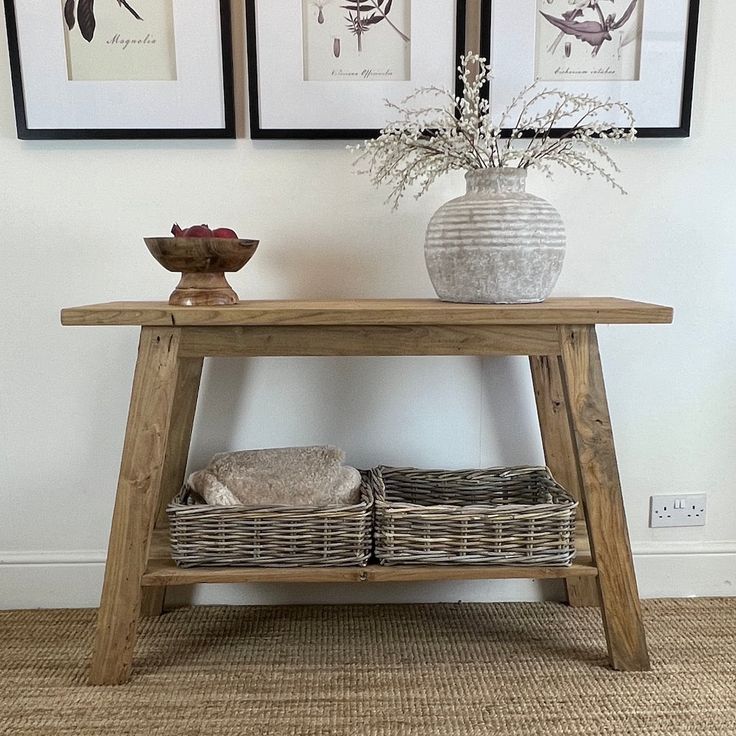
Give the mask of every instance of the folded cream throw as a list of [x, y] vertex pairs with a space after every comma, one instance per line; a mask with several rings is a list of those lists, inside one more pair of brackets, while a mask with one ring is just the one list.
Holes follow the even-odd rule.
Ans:
[[191, 474], [188, 480], [189, 487], [202, 497], [207, 504], [220, 506], [255, 505], [322, 506], [327, 505], [351, 505], [360, 502], [360, 471], [342, 464], [346, 457], [342, 450], [328, 446], [250, 450], [216, 454], [205, 469]]

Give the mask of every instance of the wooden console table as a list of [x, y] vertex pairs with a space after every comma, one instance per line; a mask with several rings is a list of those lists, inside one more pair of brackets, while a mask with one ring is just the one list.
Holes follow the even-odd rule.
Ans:
[[[551, 299], [542, 304], [513, 306], [452, 304], [429, 300], [297, 301], [254, 301], [228, 307], [172, 307], [165, 303], [119, 302], [62, 310], [63, 325], [140, 325], [141, 334], [113, 518], [90, 677], [91, 684], [118, 684], [130, 677], [139, 616], [161, 614], [166, 585], [260, 581], [353, 582], [512, 578], [565, 578], [570, 605], [600, 605], [611, 664], [618, 670], [647, 670], [649, 663], [595, 329], [596, 324], [671, 323], [671, 308], [611, 298]], [[399, 567], [264, 569], [252, 568], [180, 569], [169, 559], [164, 509], [183, 483], [204, 356], [396, 356], [401, 355], [529, 355], [546, 461], [556, 478], [580, 500], [587, 524], [580, 524], [577, 563], [569, 567]]]

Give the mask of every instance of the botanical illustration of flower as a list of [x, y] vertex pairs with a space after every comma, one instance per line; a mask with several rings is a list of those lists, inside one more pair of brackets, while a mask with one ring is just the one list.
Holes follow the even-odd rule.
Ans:
[[[96, 27], [96, 23], [94, 11], [94, 0], [66, 0], [64, 7], [64, 16], [67, 27], [71, 31], [77, 22], [82, 37], [90, 43], [93, 39]], [[143, 19], [126, 0], [115, 0], [121, 8], [126, 8], [138, 21]]]
[[316, 8], [318, 12], [317, 17], [317, 22], [320, 24], [324, 24], [325, 20], [324, 9], [329, 3], [330, 5], [331, 0], [312, 0], [312, 5]]
[[[632, 0], [619, 19], [614, 12], [605, 17], [600, 6], [600, 0], [570, 0], [570, 4], [574, 6], [571, 10], [564, 12], [561, 18], [541, 11], [541, 15], [550, 23], [561, 31], [561, 35], [550, 48], [551, 53], [555, 51], [559, 42], [564, 35], [570, 35], [593, 47], [592, 55], [596, 57], [605, 42], [612, 40], [611, 31], [617, 30], [623, 27], [632, 16], [637, 6], [638, 0]], [[589, 8], [597, 13], [598, 20], [578, 20]]]

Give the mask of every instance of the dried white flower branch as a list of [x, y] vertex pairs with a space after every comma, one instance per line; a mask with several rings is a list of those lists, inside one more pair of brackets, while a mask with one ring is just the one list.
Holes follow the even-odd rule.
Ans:
[[[407, 188], [418, 186], [417, 198], [423, 195], [438, 178], [449, 171], [509, 167], [525, 169], [537, 168], [551, 176], [553, 164], [589, 178], [599, 175], [621, 192], [626, 193], [614, 177], [620, 171], [604, 144], [606, 140], [633, 141], [636, 136], [632, 111], [626, 104], [609, 99], [603, 100], [587, 94], [575, 95], [557, 90], [539, 89], [536, 84], [521, 90], [496, 122], [492, 119], [489, 102], [481, 92], [493, 73], [484, 58], [471, 54], [461, 57], [459, 74], [464, 86], [464, 96], [460, 99], [447, 90], [436, 87], [422, 87], [397, 104], [386, 101], [386, 105], [396, 113], [397, 119], [386, 126], [378, 138], [350, 148], [359, 154], [355, 162], [359, 173], [368, 174], [375, 186], [388, 185], [391, 189], [387, 200], [395, 209]], [[623, 114], [629, 126], [621, 128], [605, 118], [616, 113]], [[565, 133], [553, 138], [552, 129], [566, 129]], [[512, 130], [508, 138], [501, 137], [503, 128]]]

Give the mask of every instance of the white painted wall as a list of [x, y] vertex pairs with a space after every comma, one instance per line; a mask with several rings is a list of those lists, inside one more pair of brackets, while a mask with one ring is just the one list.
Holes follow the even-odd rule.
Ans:
[[[135, 328], [61, 328], [58, 313], [62, 307], [114, 299], [164, 299], [176, 280], [147, 255], [141, 236], [166, 233], [173, 220], [231, 226], [263, 242], [255, 259], [231, 281], [243, 298], [422, 297], [434, 295], [423, 264], [423, 233], [432, 211], [462, 189], [461, 177], [448, 177], [423, 200], [391, 214], [365, 179], [351, 175], [351, 156], [340, 142], [23, 142], [16, 141], [7, 61], [0, 70], [0, 237], [4, 275], [0, 298], [0, 607], [89, 606], [97, 604], [137, 339]], [[736, 502], [732, 463], [736, 442], [736, 394], [732, 368], [736, 360], [736, 233], [736, 151], [731, 134], [736, 113], [736, 60], [731, 39], [736, 26], [726, 2], [703, 2], [694, 109], [694, 134], [690, 140], [642, 141], [617, 153], [630, 196], [622, 198], [605, 187], [562, 175], [553, 183], [534, 177], [529, 186], [560, 208], [569, 229], [569, 251], [557, 295], [615, 295], [675, 305], [676, 321], [672, 327], [601, 327], [600, 336], [628, 513], [642, 592], [646, 596], [733, 594], [736, 584]], [[247, 362], [212, 360], [205, 377], [193, 447], [192, 465], [202, 464], [215, 451], [233, 448], [331, 442], [345, 448], [352, 463], [364, 467], [378, 462], [455, 467], [542, 461], [525, 361], [521, 359], [264, 359]], [[557, 587], [510, 581], [506, 583], [362, 587], [232, 587], [196, 593], [196, 600], [284, 601], [516, 599], [558, 594]], [[650, 530], [646, 527], [649, 495], [676, 490], [709, 493], [708, 523], [705, 528]], [[8, 59], [3, 32], [0, 59]]]

